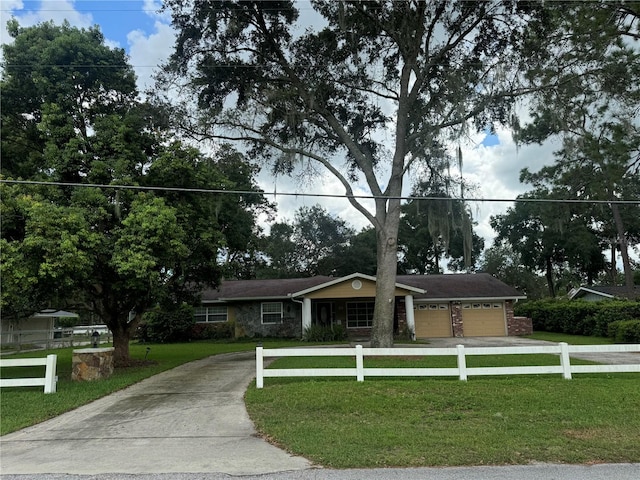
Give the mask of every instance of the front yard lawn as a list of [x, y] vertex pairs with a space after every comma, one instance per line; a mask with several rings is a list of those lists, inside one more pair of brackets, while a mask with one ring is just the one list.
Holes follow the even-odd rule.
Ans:
[[[312, 379], [266, 378], [264, 389], [248, 388], [246, 402], [251, 418], [266, 438], [296, 455], [301, 455], [323, 466], [338, 468], [401, 467], [500, 464], [521, 464], [534, 462], [587, 463], [616, 462], [640, 462], [640, 374], [578, 374], [571, 380], [564, 380], [558, 375], [497, 377], [471, 377], [466, 383], [452, 378], [367, 379], [361, 384], [350, 378]], [[310, 366], [308, 358], [290, 357], [276, 360], [271, 368], [299, 368]], [[505, 367], [513, 361], [503, 357], [481, 358], [482, 363]], [[333, 356], [324, 364], [322, 359], [314, 358], [316, 367], [348, 366]], [[405, 367], [415, 360], [401, 359]], [[539, 359], [531, 358], [533, 364], [542, 364]], [[430, 357], [431, 366], [440, 360]], [[557, 358], [550, 358], [551, 363], [557, 364]], [[386, 363], [391, 359], [377, 359]], [[351, 366], [352, 360], [344, 359]]]

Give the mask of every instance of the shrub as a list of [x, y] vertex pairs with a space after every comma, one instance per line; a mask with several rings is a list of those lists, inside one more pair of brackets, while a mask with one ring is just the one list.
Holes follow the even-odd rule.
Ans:
[[616, 321], [629, 320], [640, 317], [640, 302], [615, 300], [598, 302], [591, 302], [580, 300], [569, 301], [565, 300], [546, 299], [537, 301], [515, 304], [514, 313], [518, 316], [526, 316], [533, 319], [533, 330], [589, 336], [607, 336], [609, 324]]
[[624, 320], [622, 321], [616, 321], [609, 324], [608, 329], [608, 336], [613, 338], [615, 343], [640, 343], [640, 320]]
[[222, 322], [220, 323], [197, 323], [192, 326], [191, 331], [191, 338], [195, 340], [214, 340], [231, 339], [235, 337], [235, 324], [231, 322]]
[[325, 326], [315, 325], [311, 325], [305, 329], [303, 337], [305, 341], [314, 342], [340, 341], [347, 338], [347, 330], [341, 325]]
[[160, 343], [164, 343], [181, 342], [189, 340], [191, 336], [191, 329], [195, 322], [193, 307], [183, 304], [170, 311], [157, 311], [145, 313], [137, 334], [139, 340]]

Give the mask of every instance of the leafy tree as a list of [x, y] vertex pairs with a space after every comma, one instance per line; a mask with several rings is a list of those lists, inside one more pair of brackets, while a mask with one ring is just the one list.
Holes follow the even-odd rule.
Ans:
[[[1, 87], [3, 137], [2, 142], [3, 175], [47, 181], [47, 186], [3, 185], [2, 272], [3, 276], [2, 309], [18, 317], [62, 301], [93, 312], [113, 331], [116, 366], [129, 364], [129, 340], [145, 311], [194, 301], [204, 285], [216, 286], [222, 272], [218, 259], [221, 253], [243, 248], [242, 235], [252, 236], [255, 212], [266, 206], [258, 190], [254, 194], [225, 196], [163, 189], [172, 187], [255, 190], [251, 178], [256, 169], [231, 150], [223, 146], [211, 158], [177, 142], [170, 142], [163, 112], [136, 100], [135, 79], [122, 50], [107, 47], [98, 28], [83, 30], [49, 23], [23, 28], [10, 21], [9, 30], [16, 42], [4, 46], [4, 66]], [[242, 227], [231, 224], [234, 217], [242, 218]]]
[[292, 225], [285, 222], [272, 225], [270, 238], [268, 239], [266, 253], [271, 259], [272, 270], [277, 276], [286, 277], [324, 275], [329, 275], [335, 273], [334, 259], [339, 250], [347, 246], [350, 239], [354, 233], [344, 220], [330, 214], [319, 205], [309, 207], [302, 207], [296, 212]]
[[320, 262], [319, 273], [327, 275], [333, 275], [338, 277], [349, 275], [356, 272], [365, 274], [375, 276], [377, 271], [376, 257], [376, 231], [371, 227], [364, 228], [358, 233], [352, 236], [347, 245], [339, 245], [335, 248], [332, 256]]
[[602, 253], [602, 247], [597, 236], [591, 227], [584, 221], [584, 217], [576, 215], [569, 204], [559, 204], [557, 194], [540, 188], [517, 197], [522, 200], [517, 202], [515, 207], [509, 208], [506, 213], [491, 218], [491, 225], [497, 233], [496, 241], [499, 245], [505, 241], [518, 256], [523, 266], [531, 270], [543, 273], [546, 278], [549, 296], [555, 297], [558, 291], [556, 283], [568, 266], [577, 270], [588, 282], [592, 282], [605, 265]]
[[286, 222], [279, 222], [272, 225], [269, 236], [265, 239], [265, 253], [269, 258], [268, 267], [262, 270], [261, 277], [270, 278], [294, 278], [301, 275], [301, 269], [295, 243], [293, 242], [294, 227], [290, 224]]
[[422, 197], [426, 199], [414, 198], [402, 206], [402, 215], [399, 233], [399, 241], [401, 253], [401, 269], [406, 272], [416, 272], [420, 274], [433, 273], [441, 273], [440, 260], [449, 257], [449, 267], [453, 270], [472, 270], [476, 260], [484, 247], [484, 240], [472, 232], [472, 222], [471, 215], [463, 201], [449, 198], [449, 195], [437, 189], [434, 191], [428, 184], [420, 183], [412, 193], [412, 197]]
[[538, 276], [535, 272], [523, 265], [520, 254], [513, 250], [507, 242], [497, 243], [484, 251], [480, 264], [479, 269], [484, 272], [489, 273], [500, 280], [524, 293], [531, 300], [535, 300], [540, 299], [546, 296], [546, 283], [543, 277]]
[[[574, 199], [610, 201], [608, 211], [594, 206], [585, 222], [598, 225], [602, 239], [610, 241], [614, 256], [617, 248], [622, 256], [626, 285], [633, 290], [633, 274], [628, 251], [629, 245], [640, 243], [640, 202], [624, 205], [621, 200], [637, 200], [640, 196], [638, 177], [640, 173], [640, 129], [637, 121], [640, 98], [640, 51], [637, 44], [640, 39], [640, 8], [638, 2], [601, 1], [575, 5], [572, 16], [556, 10], [549, 20], [557, 25], [557, 33], [570, 48], [549, 56], [532, 75], [536, 82], [543, 83], [558, 75], [557, 63], [567, 64], [554, 88], [539, 91], [531, 105], [532, 121], [519, 132], [518, 138], [524, 142], [540, 142], [552, 136], [562, 139], [562, 147], [556, 154], [556, 163], [536, 173], [524, 172], [528, 182], [555, 190], [562, 190]], [[616, 263], [613, 257], [611, 263], [614, 273]]]
[[[407, 171], [420, 168], [437, 169], [446, 176], [447, 166], [441, 155], [447, 142], [464, 134], [474, 120], [479, 128], [508, 119], [513, 98], [521, 92], [517, 78], [533, 55], [520, 56], [523, 43], [529, 22], [545, 9], [529, 2], [407, 1], [311, 1], [315, 27], [300, 29], [299, 12], [292, 1], [246, 1], [186, 2], [171, 0], [165, 2], [178, 32], [175, 50], [160, 82], [171, 86], [182, 77], [191, 94], [184, 104], [175, 107], [181, 127], [200, 138], [235, 140], [247, 143], [255, 155], [270, 160], [276, 173], [291, 173], [298, 167], [313, 176], [319, 167], [335, 176], [342, 184], [347, 198], [374, 226], [377, 238], [377, 287], [372, 336], [373, 346], [390, 346], [393, 342], [393, 302], [388, 301], [394, 295], [402, 187]], [[373, 213], [354, 196], [354, 185], [363, 180], [376, 199]], [[193, 117], [194, 106], [188, 102], [195, 97], [199, 114]]]

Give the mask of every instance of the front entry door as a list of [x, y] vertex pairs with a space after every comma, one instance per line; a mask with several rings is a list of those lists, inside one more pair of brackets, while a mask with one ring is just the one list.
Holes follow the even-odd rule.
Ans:
[[322, 326], [331, 326], [334, 322], [334, 318], [333, 303], [329, 302], [319, 302], [315, 304], [315, 324]]

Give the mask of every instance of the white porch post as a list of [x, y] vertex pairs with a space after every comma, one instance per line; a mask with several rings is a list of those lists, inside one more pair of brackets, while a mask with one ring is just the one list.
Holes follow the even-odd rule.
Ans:
[[414, 315], [413, 296], [411, 295], [405, 295], [405, 304], [406, 316], [407, 328], [412, 332], [412, 336], [415, 341], [415, 319]]
[[311, 317], [312, 319], [311, 310], [311, 299], [307, 298], [303, 298], [302, 315], [302, 332], [304, 336], [305, 330], [311, 326]]

